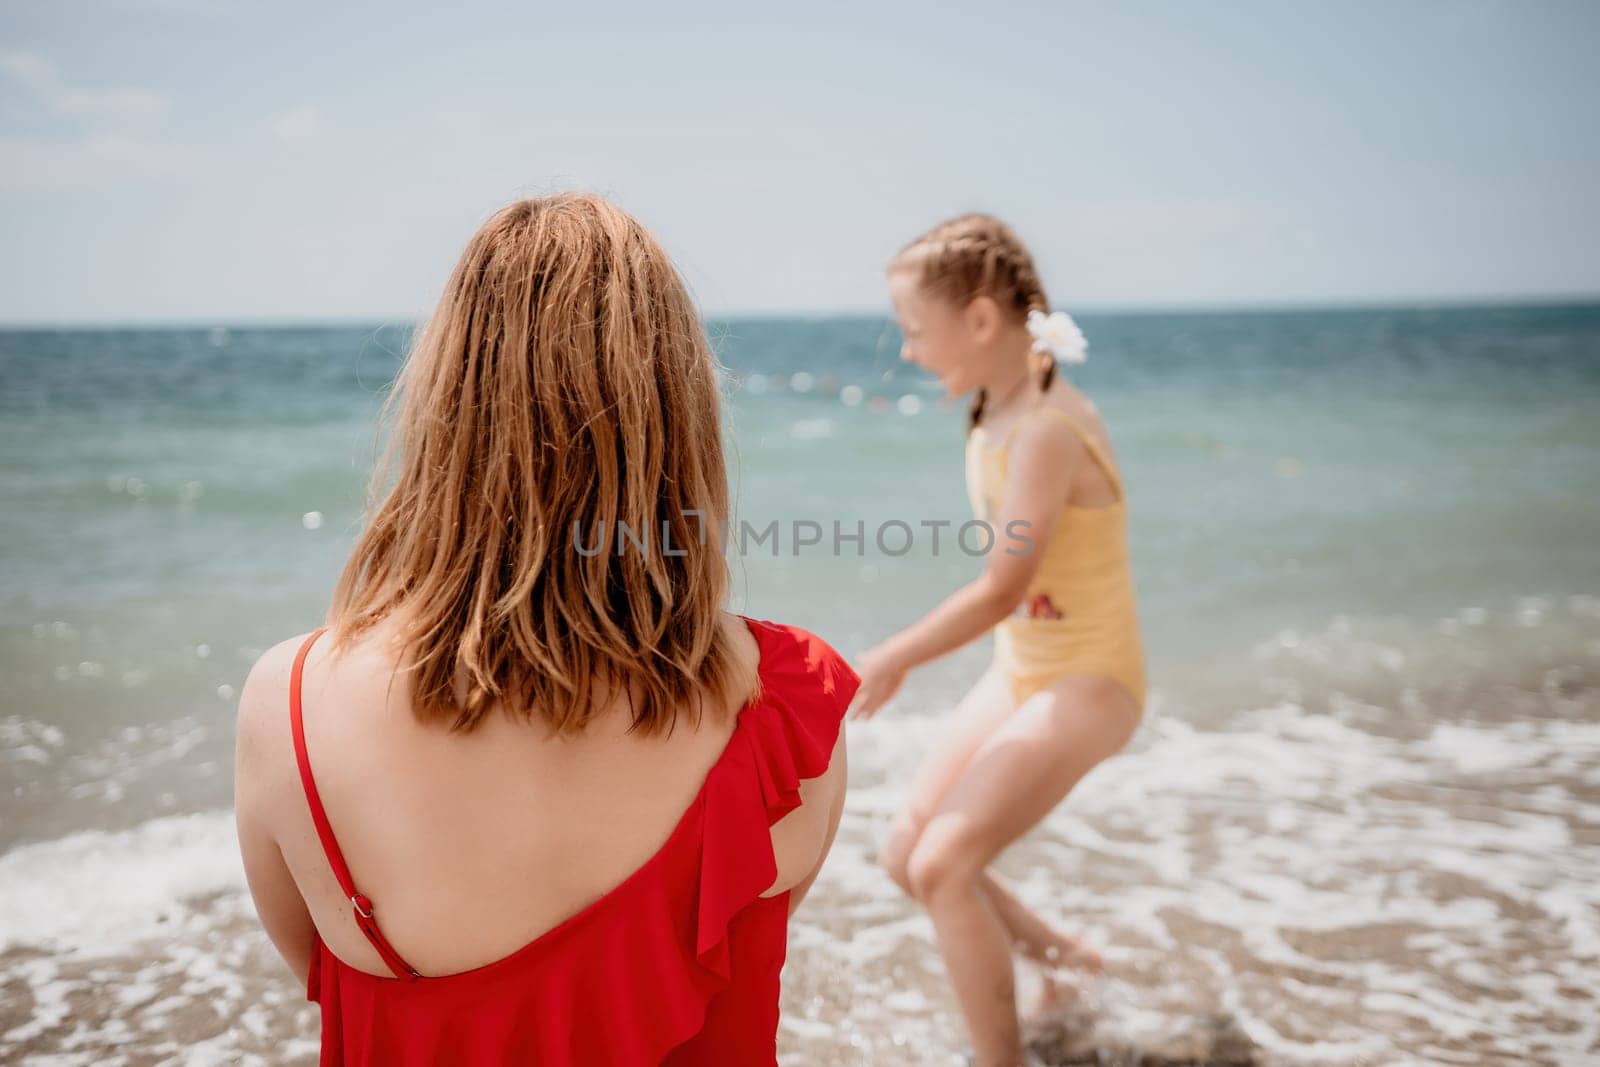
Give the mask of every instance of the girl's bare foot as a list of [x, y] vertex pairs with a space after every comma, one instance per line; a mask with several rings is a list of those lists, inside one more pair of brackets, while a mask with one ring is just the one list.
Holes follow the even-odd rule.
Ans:
[[1077, 1004], [1082, 994], [1077, 979], [1103, 974], [1104, 962], [1101, 954], [1086, 942], [1052, 929], [1046, 942], [1017, 942], [1018, 954], [1031, 964], [1037, 980], [1036, 988], [1026, 1003], [1019, 1003], [1019, 1017], [1025, 1020], [1042, 1021], [1056, 1018]]
[[1077, 1005], [1082, 994], [1075, 982], [1069, 977], [1040, 965], [1035, 965], [1036, 979], [1032, 992], [1025, 1000], [1019, 999], [1018, 1012], [1020, 1021], [1026, 1024], [1042, 1024], [1059, 1018]]
[[1049, 941], [1041, 944], [1036, 942], [1021, 944], [1019, 948], [1025, 957], [1049, 970], [1062, 969], [1076, 971], [1091, 975], [1101, 974], [1104, 970], [1104, 961], [1099, 952], [1086, 942], [1054, 930]]

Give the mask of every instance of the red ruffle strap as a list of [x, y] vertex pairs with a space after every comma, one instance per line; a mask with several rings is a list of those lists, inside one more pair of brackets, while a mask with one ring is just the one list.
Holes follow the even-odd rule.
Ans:
[[700, 964], [726, 979], [728, 975], [727, 929], [733, 917], [770, 887], [777, 875], [769, 827], [801, 804], [800, 783], [826, 773], [848, 707], [860, 680], [841, 655], [816, 636], [798, 628], [751, 620], [751, 628], [762, 645], [762, 693], [756, 702], [743, 710], [730, 753], [713, 771], [706, 784], [706, 805], [696, 950]]

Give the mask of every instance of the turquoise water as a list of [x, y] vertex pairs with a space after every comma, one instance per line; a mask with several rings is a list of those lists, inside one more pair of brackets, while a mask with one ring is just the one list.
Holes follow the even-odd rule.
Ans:
[[[1092, 358], [1071, 376], [1102, 408], [1129, 488], [1133, 556], [1154, 688], [1256, 684], [1260, 672], [1247, 650], [1286, 629], [1322, 626], [1337, 616], [1427, 622], [1467, 607], [1600, 591], [1600, 306], [1560, 307], [1082, 316]], [[315, 624], [354, 532], [375, 447], [374, 415], [408, 341], [403, 327], [37, 331], [0, 332], [0, 543], [0, 667], [8, 747], [30, 753], [1, 765], [0, 845], [86, 826], [129, 824], [158, 811], [203, 809], [226, 800], [229, 703], [257, 649]], [[730, 473], [741, 518], [758, 527], [780, 522], [780, 555], [754, 548], [731, 561], [743, 609], [812, 626], [851, 651], [906, 623], [976, 571], [977, 562], [946, 544], [936, 556], [925, 533], [905, 556], [885, 557], [871, 542], [880, 523], [967, 519], [961, 476], [962, 416], [923, 373], [900, 363], [894, 326], [875, 318], [716, 321], [710, 331], [729, 373]], [[912, 715], [941, 707], [982, 657], [979, 649], [917, 677], [901, 704]], [[860, 519], [869, 533], [863, 555], [831, 553], [834, 521], [849, 533]], [[825, 543], [793, 553], [794, 521], [816, 521]], [[841, 386], [859, 386], [867, 402], [849, 407], [838, 398]], [[797, 372], [812, 376], [809, 392], [790, 387]], [[903, 396], [923, 401], [916, 414], [901, 414]], [[38, 746], [41, 729], [61, 743]]]
[[[1488, 1062], [1508, 1050], [1558, 1064], [1600, 1041], [1600, 911], [1600, 305], [1080, 316], [1091, 358], [1069, 374], [1102, 410], [1127, 484], [1134, 569], [1149, 661], [1152, 712], [1131, 750], [1096, 773], [1007, 860], [1025, 898], [1087, 923], [1107, 947], [1117, 992], [1100, 1017], [1116, 1038], [1214, 1011], [1232, 1015], [1273, 1063]], [[303, 1061], [315, 1024], [295, 1008], [248, 913], [230, 835], [232, 717], [237, 688], [261, 648], [316, 624], [355, 531], [376, 443], [374, 417], [408, 340], [402, 326], [0, 331], [0, 946], [42, 951], [0, 971], [42, 1005], [118, 982], [163, 992], [160, 1011], [128, 1001], [77, 1034], [0, 1013], [0, 1053], [124, 1047], [126, 1027], [161, 1034], [174, 1004], [210, 1020], [266, 997], [258, 1023], [217, 1036], [224, 1060]], [[710, 332], [728, 370], [730, 473], [739, 517], [759, 528], [777, 520], [781, 544], [731, 558], [739, 609], [812, 627], [849, 655], [910, 621], [976, 572], [980, 562], [919, 535], [908, 554], [888, 557], [870, 543], [879, 523], [967, 519], [961, 471], [963, 412], [899, 357], [895, 328], [878, 317], [717, 321]], [[839, 844], [797, 934], [785, 995], [784, 1062], [935, 1063], [960, 1042], [928, 933], [872, 864], [875, 842], [931, 729], [984, 663], [982, 643], [916, 673], [884, 716], [851, 732], [852, 791]], [[864, 551], [831, 552], [831, 524], [870, 531]], [[793, 522], [817, 522], [825, 543], [794, 552]], [[81, 893], [110, 879], [122, 889], [114, 905]], [[197, 980], [195, 956], [223, 960]]]

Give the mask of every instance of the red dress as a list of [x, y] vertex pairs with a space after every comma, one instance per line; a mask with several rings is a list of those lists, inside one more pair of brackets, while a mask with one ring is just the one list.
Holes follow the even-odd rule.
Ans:
[[291, 675], [290, 709], [297, 759], [310, 810], [332, 870], [352, 904], [358, 925], [395, 975], [374, 977], [344, 963], [315, 938], [307, 998], [322, 1005], [322, 1065], [527, 1065], [597, 1067], [667, 1064], [775, 1065], [780, 972], [786, 953], [788, 894], [760, 898], [777, 876], [769, 826], [800, 805], [799, 782], [824, 774], [858, 677], [836, 651], [803, 629], [746, 619], [760, 646], [760, 693], [740, 712], [730, 740], [664, 845], [620, 885], [535, 940], [496, 962], [446, 977], [420, 977], [389, 944], [377, 925], [378, 908], [355, 887], [317, 793], [301, 723], [300, 688], [304, 659], [321, 630], [301, 646]]

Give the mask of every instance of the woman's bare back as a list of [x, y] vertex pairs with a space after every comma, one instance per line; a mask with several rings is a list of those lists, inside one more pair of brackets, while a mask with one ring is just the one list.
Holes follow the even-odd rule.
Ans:
[[[357, 884], [378, 909], [383, 930], [400, 954], [425, 975], [453, 974], [501, 959], [608, 894], [650, 859], [667, 840], [733, 735], [738, 708], [712, 709], [696, 724], [685, 714], [670, 733], [652, 737], [630, 734], [626, 700], [617, 697], [578, 738], [558, 739], [541, 723], [493, 713], [468, 734], [421, 722], [411, 713], [409, 688], [382, 627], [334, 657], [320, 641], [306, 662], [302, 700], [307, 745], [319, 793]], [[385, 976], [389, 970], [352, 921], [350, 903], [327, 866], [299, 781], [287, 712], [287, 679], [298, 638], [269, 652], [258, 669], [282, 673], [281, 704], [241, 710], [240, 734], [257, 749], [257, 780], [270, 791], [260, 809], [325, 942], [336, 955], [362, 971]], [[844, 760], [835, 759], [827, 774], [801, 787], [806, 802], [772, 829], [779, 872], [769, 896], [810, 880], [827, 840], [829, 811], [842, 796]], [[742, 621], [725, 615], [749, 683], [743, 691], [754, 692], [759, 646]]]

